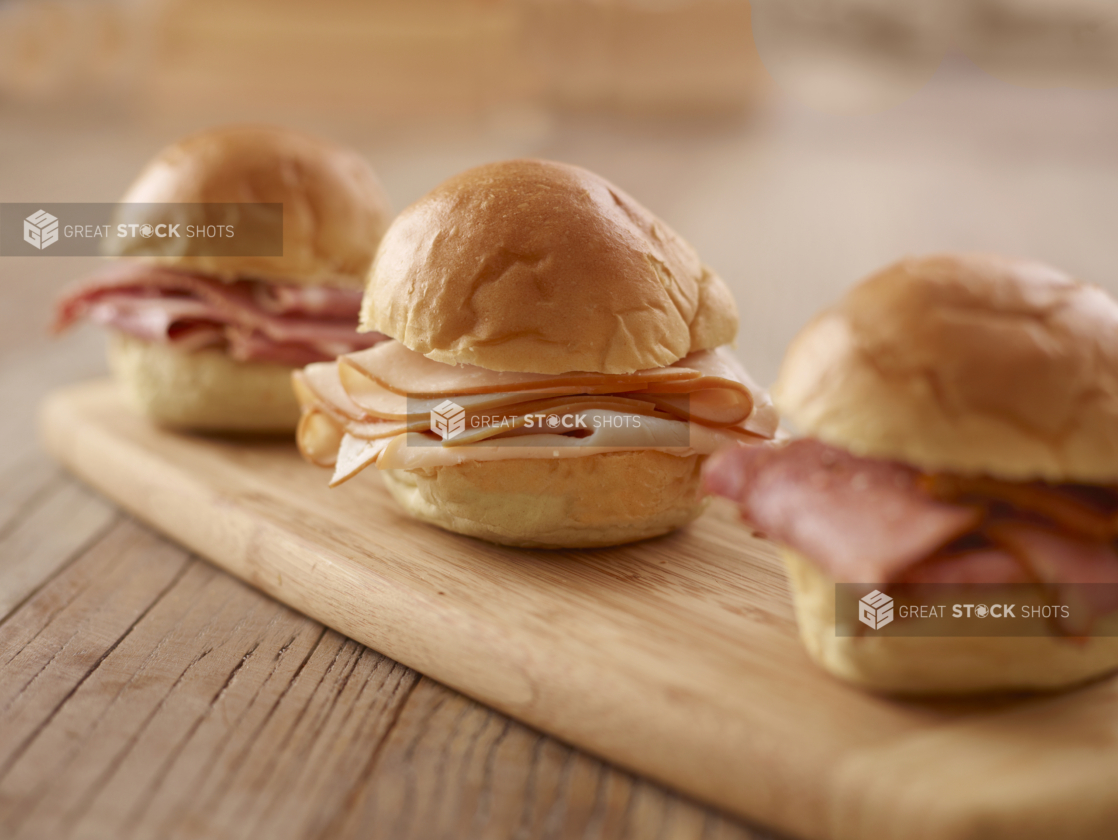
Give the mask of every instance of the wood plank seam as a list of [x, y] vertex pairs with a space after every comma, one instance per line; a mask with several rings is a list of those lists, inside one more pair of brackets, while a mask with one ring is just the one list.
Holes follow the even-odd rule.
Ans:
[[[212, 648], [208, 648], [192, 659], [171, 684], [161, 700], [148, 714], [138, 728], [129, 734], [122, 748], [107, 765], [98, 778], [86, 791], [70, 811], [67, 833], [73, 832], [97, 796], [109, 782], [154, 718], [163, 707], [166, 701], [180, 685], [189, 672], [212, 652]], [[115, 697], [105, 711], [111, 710], [116, 701]], [[99, 720], [94, 723], [92, 730], [97, 728]]]
[[[47, 716], [24, 740], [4, 763], [0, 764], [0, 782], [39, 735], [50, 723], [68, 701], [143, 619], [174, 586], [185, 573], [191, 563], [185, 561], [182, 567], [170, 583], [159, 592], [155, 598], [128, 627], [126, 631], [105, 651], [97, 659], [86, 671]], [[45, 666], [17, 693], [16, 697], [23, 693], [56, 657], [62, 648], [52, 655]], [[11, 705], [14, 699], [5, 708]]]
[[[265, 729], [279, 707], [290, 691], [297, 683], [305, 667], [330, 631], [323, 626], [317, 638], [287, 684], [280, 693], [260, 723], [242, 748], [236, 759], [230, 764], [222, 782], [200, 807], [204, 811], [213, 808], [216, 802], [214, 797], [227, 788], [251, 753], [261, 733]], [[174, 820], [182, 818], [182, 810], [188, 800], [184, 800], [184, 804], [169, 816], [164, 826], [169, 831]], [[196, 787], [195, 794], [200, 792]], [[254, 697], [259, 695], [259, 691]]]
[[[188, 663], [137, 729], [130, 734], [123, 747], [78, 804], [80, 809], [76, 817], [71, 819], [74, 826], [79, 821], [83, 810], [89, 808], [97, 794], [111, 779], [150, 724], [164, 707], [168, 700], [192, 669], [214, 651], [212, 646], [206, 648]], [[136, 669], [132, 676], [119, 688], [111, 701], [99, 714], [88, 734], [92, 734], [101, 722], [114, 708], [123, 694], [133, 686], [137, 676], [143, 672], [147, 665], [155, 659], [166, 642], [181, 626], [186, 617], [185, 612], [166, 631], [161, 639]], [[200, 632], [210, 628], [218, 614], [235, 596], [231, 591], [215, 608], [209, 619]], [[204, 563], [192, 553], [188, 558], [187, 566]], [[174, 588], [172, 584], [161, 594], [156, 603]], [[216, 574], [206, 585], [207, 587], [221, 578]], [[179, 575], [174, 582], [178, 582], [183, 575]], [[127, 637], [127, 632], [120, 641]], [[210, 564], [204, 564], [208, 569]]]
[[[400, 717], [404, 712], [410, 699], [419, 683], [425, 679], [420, 677], [413, 671], [406, 669], [413, 677], [407, 690], [398, 707], [394, 716], [391, 720], [391, 725], [386, 730], [378, 745], [377, 751], [379, 756], [380, 749], [388, 742], [388, 738], [395, 729], [397, 724], [399, 723]], [[360, 792], [361, 786], [369, 777], [363, 774], [358, 783], [353, 790], [359, 792], [352, 802], [356, 803], [360, 797]], [[413, 739], [406, 749], [405, 754], [409, 759], [414, 759], [416, 745]], [[409, 802], [407, 799], [400, 806], [400, 813], [410, 813]], [[377, 762], [370, 762], [367, 769], [369, 775], [376, 772]], [[429, 709], [423, 720], [429, 720], [435, 713], [436, 709]], [[323, 833], [321, 837], [325, 840], [330, 834]], [[396, 832], [402, 835], [403, 832]], [[443, 699], [439, 705], [442, 705]]]
[[[258, 640], [250, 651], [239, 661], [210, 702], [203, 714], [198, 716], [154, 773], [146, 795], [140, 798], [140, 802], [150, 802], [182, 752], [212, 712], [214, 707], [232, 684], [237, 675], [247, 663], [252, 654], [258, 649], [260, 643]], [[142, 806], [129, 814], [124, 821], [123, 832], [126, 835], [133, 833], [143, 816], [144, 810]]]
[[[413, 820], [415, 814], [414, 801], [415, 792], [414, 775], [415, 757], [418, 750], [420, 740], [430, 729], [430, 723], [451, 696], [444, 693], [437, 702], [429, 708], [421, 719], [421, 723], [416, 728], [416, 733], [404, 751], [404, 763], [408, 770], [408, 779], [409, 783], [405, 788], [405, 798], [400, 809], [400, 813]], [[410, 825], [407, 821], [397, 830], [401, 836], [407, 836]]]
[[[276, 610], [272, 620], [260, 631], [258, 639], [249, 652], [243, 656], [210, 702], [205, 712], [198, 717], [153, 775], [145, 795], [139, 798], [139, 805], [126, 817], [123, 827], [126, 835], [134, 831], [140, 823], [146, 812], [146, 805], [151, 803], [161, 790], [164, 781], [191, 740], [212, 713], [217, 704], [231, 687], [237, 674], [249, 661], [250, 655], [258, 649], [260, 642], [267, 632], [288, 609], [276, 603]], [[245, 715], [251, 710], [260, 694], [274, 676], [285, 654], [298, 637], [294, 633], [273, 658], [271, 669], [252, 694], [239, 715], [229, 726], [231, 730], [236, 728]]]
[[[52, 489], [56, 490], [62, 485], [73, 480], [57, 469], [52, 469], [41, 483], [34, 485], [30, 493], [13, 507], [8, 515], [0, 524], [0, 541], [4, 540], [14, 529], [43, 503], [43, 497], [49, 494]], [[27, 464], [33, 464], [36, 459], [28, 459], [5, 472], [5, 484], [10, 473], [23, 473], [27, 468]]]
[[[0, 715], [6, 712], [35, 681], [50, 665], [64, 648], [73, 640], [77, 633], [76, 631], [64, 642], [59, 647], [44, 664], [40, 668], [9, 700], [0, 710]], [[102, 659], [97, 660], [85, 674], [82, 679], [87, 678], [101, 663], [106, 656], [111, 652], [112, 647], [103, 654]], [[97, 540], [84, 551], [78, 552], [75, 559], [87, 553], [95, 547], [95, 545], [101, 540]], [[113, 528], [107, 530], [113, 530], [126, 524], [126, 520], [120, 519]], [[0, 765], [0, 780], [2, 780], [4, 775], [3, 765]], [[156, 601], [153, 601], [149, 608], [153, 607], [159, 598], [161, 598], [163, 593], [161, 592]], [[118, 645], [123, 640], [124, 636], [120, 636], [114, 645]], [[47, 629], [50, 625], [49, 621], [44, 626], [41, 631]], [[30, 640], [21, 650], [20, 652], [30, 646]], [[38, 637], [38, 633], [31, 641]], [[76, 599], [71, 598], [71, 602]], [[185, 569], [181, 571], [185, 573]], [[75, 690], [79, 686], [75, 686]], [[107, 533], [103, 536], [108, 536]], [[171, 588], [169, 584], [168, 589]], [[138, 620], [132, 626], [139, 621]]]
[[[349, 639], [339, 636], [342, 641], [330, 665], [323, 673], [296, 719], [288, 730], [277, 751], [284, 754], [295, 735], [300, 722], [312, 704], [316, 695], [338, 663], [343, 652], [348, 650], [349, 654], [342, 666], [343, 680], [342, 684], [331, 700], [328, 708], [317, 712], [311, 720], [315, 737], [307, 740], [312, 741], [316, 740], [318, 734], [348, 680], [360, 657], [354, 653], [354, 649], [361, 646]], [[274, 764], [260, 784], [265, 787], [274, 776], [278, 769]], [[298, 757], [289, 757], [289, 760], [297, 763], [307, 757], [305, 748]]]
[[[118, 512], [107, 523], [71, 552], [65, 560], [54, 569], [38, 584], [12, 605], [11, 609], [4, 615], [0, 616], [0, 628], [41, 591], [59, 576], [79, 558], [94, 547], [125, 519], [125, 514]], [[40, 495], [35, 506], [26, 510], [28, 516], [68, 486], [79, 483], [64, 478], [58, 484], [54, 493]], [[0, 667], [12, 658], [10, 657], [4, 662], [0, 662]], [[67, 605], [63, 605], [60, 610]]]
[[[290, 758], [294, 766], [302, 766], [309, 758], [307, 753], [319, 739], [348, 683], [367, 649], [352, 640], [341, 637], [343, 641], [333, 661], [310, 696], [304, 710], [310, 706], [319, 689], [326, 681], [342, 652], [348, 650], [347, 660], [343, 665], [341, 681], [332, 689], [333, 695], [325, 706], [317, 712], [312, 722], [313, 727], [311, 737], [307, 738], [307, 745], [297, 756]], [[279, 785], [271, 803], [259, 809], [260, 813], [254, 833], [258, 833], [263, 827], [258, 824], [265, 819], [270, 809], [276, 805], [275, 799], [282, 794]], [[296, 722], [289, 730], [285, 745], [289, 744], [299, 726]], [[265, 786], [271, 781], [277, 768], [273, 766], [273, 770], [265, 780]]]
[[[7, 615], [0, 617], [0, 628], [28, 604], [41, 592], [57, 579], [79, 559], [93, 549], [115, 529], [132, 519], [125, 514], [119, 513], [102, 529], [88, 540], [63, 563], [22, 599], [18, 603]], [[68, 599], [51, 612], [43, 626], [20, 648], [10, 651], [10, 656], [0, 662], [1, 669], [38, 638], [54, 618], [81, 596], [92, 583], [90, 580], [85, 586], [78, 590]]]
[[[305, 667], [318, 649], [322, 640], [330, 631], [321, 626], [318, 635], [288, 681], [242, 748], [240, 752], [227, 766], [223, 779], [199, 809], [206, 812], [216, 806], [215, 797], [229, 788], [252, 751], [261, 733], [266, 727], [290, 691], [296, 684]], [[160, 828], [160, 835], [171, 835], [175, 825], [181, 823], [186, 817], [184, 810], [186, 803], [194, 801], [202, 792], [206, 779], [200, 779], [191, 793], [183, 797], [182, 803], [167, 816]], [[254, 706], [256, 701], [274, 676], [282, 663], [284, 657], [277, 652], [273, 662], [273, 666], [266, 679], [262, 681], [234, 722], [231, 728], [236, 728]], [[226, 753], [227, 741], [214, 757], [214, 765], [224, 764], [222, 758]], [[286, 652], [298, 636], [294, 635], [280, 651]], [[154, 788], [149, 801], [160, 789]]]
[[[106, 786], [123, 763], [155, 717], [161, 712], [167, 701], [193, 669], [213, 651], [212, 647], [205, 649], [190, 661], [167, 690], [159, 702], [148, 714], [138, 729], [134, 730], [126, 740], [123, 748], [109, 764], [94, 784], [89, 787], [81, 800], [77, 804], [79, 809], [71, 812], [69, 832], [75, 828], [102, 789]], [[222, 686], [222, 691], [228, 686], [229, 682], [244, 665], [243, 657]], [[132, 684], [131, 679], [118, 693], [118, 697]], [[180, 625], [177, 624], [167, 632], [169, 636]], [[105, 713], [111, 710], [117, 698], [106, 708]], [[138, 674], [146, 664], [146, 660], [137, 671]], [[195, 726], [201, 723], [202, 717], [198, 717]]]
[[[372, 743], [377, 754], [396, 730], [396, 722], [419, 678], [415, 672], [378, 654], [367, 648], [369, 655], [361, 660], [372, 664], [366, 666], [357, 694], [347, 699], [348, 709], [342, 720], [331, 722], [331, 728], [339, 735], [349, 729], [349, 738], [364, 737], [363, 743]], [[363, 784], [362, 768], [368, 768], [370, 763], [368, 756], [350, 766], [355, 789]], [[319, 836], [333, 820], [323, 819], [307, 827], [310, 836]], [[371, 703], [365, 703], [366, 692], [374, 692]], [[387, 697], [379, 693], [386, 686], [392, 686]], [[288, 783], [297, 785], [302, 780], [294, 779]], [[352, 713], [360, 707], [362, 711], [356, 716]], [[386, 715], [388, 726], [383, 723]]]
[[[397, 684], [387, 702], [392, 709], [392, 714], [381, 736], [373, 747], [368, 760], [355, 780], [344, 800], [345, 806], [342, 810], [342, 815], [352, 813], [360, 797], [363, 783], [372, 776], [382, 755], [385, 744], [397, 725], [401, 715], [421, 678], [410, 669], [406, 669], [413, 677], [403, 689]], [[319, 840], [328, 840], [338, 832], [339, 827], [336, 820], [329, 822], [319, 836]], [[402, 696], [396, 701], [396, 696], [402, 692]], [[394, 663], [395, 667], [403, 667]]]

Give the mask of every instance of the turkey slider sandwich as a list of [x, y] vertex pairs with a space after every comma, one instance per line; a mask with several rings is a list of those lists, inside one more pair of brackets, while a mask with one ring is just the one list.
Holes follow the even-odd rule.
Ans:
[[[826, 670], [864, 687], [904, 693], [949, 693], [1060, 688], [1118, 668], [1118, 551], [1118, 304], [1101, 290], [1043, 265], [993, 256], [948, 256], [903, 260], [864, 281], [802, 331], [786, 355], [773, 395], [782, 414], [807, 436], [784, 446], [722, 454], [709, 465], [705, 485], [739, 503], [745, 520], [784, 546], [801, 632], [809, 652]], [[1019, 636], [986, 635], [1005, 614], [976, 612], [985, 622], [970, 636], [950, 635], [951, 604], [941, 616], [903, 614], [895, 605], [886, 631], [855, 619], [852, 633], [836, 633], [837, 583], [862, 585], [890, 596], [896, 587], [968, 596], [948, 600], [978, 605], [1015, 601], [1005, 593], [1029, 593], [1011, 617], [1027, 620]]]
[[312, 364], [294, 377], [304, 413], [299, 429], [299, 447], [310, 461], [334, 468], [334, 485], [375, 466], [396, 500], [413, 516], [449, 530], [504, 544], [537, 547], [579, 547], [618, 544], [666, 533], [697, 517], [703, 506], [699, 485], [701, 463], [719, 446], [752, 444], [772, 437], [778, 422], [766, 394], [754, 385], [725, 346], [736, 336], [735, 302], [722, 280], [702, 264], [692, 247], [633, 199], [596, 174], [566, 164], [519, 159], [475, 168], [450, 179], [401, 213], [386, 233], [370, 273], [362, 310], [362, 329], [381, 331], [392, 339], [329, 364]]
[[364, 278], [389, 219], [388, 203], [370, 166], [356, 153], [307, 135], [273, 127], [232, 127], [195, 134], [163, 150], [144, 169], [121, 201], [133, 208], [132, 221], [151, 226], [179, 219], [157, 214], [181, 212], [183, 223], [203, 204], [219, 215], [232, 203], [282, 205], [282, 256], [213, 256], [189, 252], [126, 257], [71, 289], [57, 304], [56, 329], [62, 330], [85, 318], [110, 328], [109, 362], [134, 403], [155, 422], [171, 427], [199, 430], [274, 432], [294, 429], [300, 412], [289, 382], [293, 368], [374, 345], [381, 335], [356, 332]]

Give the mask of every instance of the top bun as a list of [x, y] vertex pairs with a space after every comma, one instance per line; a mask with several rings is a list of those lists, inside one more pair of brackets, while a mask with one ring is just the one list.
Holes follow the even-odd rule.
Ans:
[[617, 374], [669, 365], [693, 351], [726, 344], [736, 335], [737, 315], [732, 295], [720, 278], [704, 266], [692, 247], [640, 204], [601, 177], [575, 166], [539, 160], [517, 160], [476, 167], [448, 180], [402, 212], [385, 235], [369, 277], [362, 314], [362, 329], [380, 331], [434, 360], [448, 364], [466, 363], [493, 370], [544, 373], [583, 371]]
[[907, 259], [874, 275], [851, 290], [837, 306], [821, 314], [801, 332], [788, 351], [773, 393], [777, 408], [804, 433], [864, 456], [900, 460], [925, 470], [989, 475], [1010, 480], [1098, 483], [1118, 482], [1118, 304], [1102, 290], [1042, 264], [991, 256], [943, 255]]
[[[144, 257], [147, 261], [217, 277], [224, 280], [263, 279], [296, 284], [361, 288], [378, 244], [390, 220], [389, 204], [371, 167], [355, 152], [292, 130], [265, 126], [222, 127], [192, 135], [162, 150], [144, 169], [122, 199], [122, 203], [283, 203], [283, 256], [208, 256], [187, 254]], [[199, 218], [197, 207], [168, 211], [140, 208], [128, 220], [139, 222], [228, 223], [225, 217]], [[133, 256], [145, 243], [119, 239], [114, 256]]]

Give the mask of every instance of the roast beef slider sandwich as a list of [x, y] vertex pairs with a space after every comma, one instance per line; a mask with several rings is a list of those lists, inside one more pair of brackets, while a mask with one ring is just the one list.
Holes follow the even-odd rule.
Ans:
[[109, 364], [138, 408], [153, 420], [169, 427], [198, 430], [264, 432], [291, 431], [300, 413], [290, 385], [291, 369], [372, 345], [382, 336], [356, 331], [364, 279], [378, 243], [390, 219], [387, 201], [373, 171], [358, 154], [311, 136], [274, 127], [229, 127], [195, 134], [163, 150], [143, 170], [121, 201], [137, 208], [128, 218], [136, 223], [178, 221], [179, 217], [144, 217], [158, 205], [183, 205], [180, 233], [199, 204], [214, 206], [215, 221], [228, 222], [222, 206], [238, 203], [282, 204], [282, 256], [207, 256], [184, 238], [166, 252], [118, 259], [101, 272], [69, 290], [57, 304], [56, 329], [65, 329], [84, 318], [110, 328]]
[[[904, 260], [867, 279], [807, 326], [789, 348], [773, 393], [778, 409], [807, 437], [763, 452], [729, 452], [711, 461], [706, 486], [738, 502], [745, 520], [784, 547], [801, 634], [812, 657], [834, 674], [865, 687], [911, 694], [1060, 688], [1118, 668], [1118, 584], [1118, 304], [1101, 290], [1044, 265], [998, 257], [948, 255]], [[900, 584], [947, 584], [976, 604], [992, 604], [1001, 586], [1031, 593], [1029, 636], [911, 636], [886, 636], [855, 621], [856, 635], [835, 633], [836, 583], [865, 584], [887, 593]], [[1032, 606], [1068, 606], [1068, 616], [1035, 614]], [[893, 626], [935, 618], [901, 617], [894, 608]]]
[[482, 166], [455, 176], [402, 212], [387, 231], [370, 272], [362, 310], [362, 328], [381, 332], [392, 339], [329, 364], [312, 364], [294, 377], [304, 412], [299, 431], [299, 447], [312, 462], [333, 467], [336, 485], [374, 466], [399, 504], [420, 520], [457, 532], [505, 544], [538, 547], [608, 546], [662, 534], [684, 525], [701, 512], [700, 465], [716, 447], [754, 444], [772, 437], [778, 422], [766, 394], [753, 384], [728, 349], [739, 323], [733, 298], [720, 278], [703, 265], [693, 248], [637, 202], [606, 180], [581, 168], [547, 161], [520, 160]]

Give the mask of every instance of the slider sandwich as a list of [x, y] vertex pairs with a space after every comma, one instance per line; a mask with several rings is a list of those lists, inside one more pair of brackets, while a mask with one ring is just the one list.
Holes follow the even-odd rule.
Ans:
[[[243, 204], [270, 205], [282, 216], [282, 253], [273, 240], [270, 255], [213, 256], [193, 246], [196, 239], [178, 238], [164, 250], [128, 257], [136, 247], [123, 240], [116, 246], [120, 259], [64, 294], [57, 304], [55, 328], [61, 331], [84, 319], [110, 328], [109, 361], [134, 404], [155, 422], [170, 427], [195, 430], [261, 432], [291, 431], [300, 412], [289, 383], [292, 369], [374, 345], [383, 336], [356, 331], [365, 275], [390, 217], [387, 202], [374, 172], [358, 154], [310, 136], [273, 127], [232, 127], [198, 133], [164, 149], [144, 169], [122, 200], [132, 222], [162, 231], [177, 221], [179, 236], [200, 226], [251, 236], [249, 219], [230, 217], [230, 208]], [[157, 240], [136, 240], [147, 247]], [[271, 225], [278, 241], [279, 224]]]
[[778, 422], [766, 394], [753, 384], [726, 346], [735, 336], [738, 321], [734, 300], [722, 280], [702, 264], [692, 247], [633, 199], [597, 175], [573, 166], [537, 160], [519, 160], [477, 167], [447, 181], [401, 213], [386, 233], [369, 275], [362, 310], [362, 329], [380, 331], [392, 340], [304, 369], [293, 378], [304, 413], [297, 433], [300, 449], [309, 461], [333, 468], [335, 486], [374, 466], [399, 504], [419, 520], [497, 543], [535, 547], [585, 547], [617, 544], [665, 534], [701, 513], [700, 466], [715, 448], [753, 444], [772, 438]]
[[[811, 656], [831, 673], [866, 688], [903, 693], [951, 693], [1062, 688], [1118, 668], [1118, 304], [1101, 290], [1044, 265], [998, 257], [947, 255], [901, 261], [864, 281], [807, 326], [789, 348], [773, 393], [778, 409], [805, 437], [781, 446], [721, 453], [707, 466], [706, 487], [737, 502], [746, 521], [784, 547], [801, 634]], [[948, 608], [939, 616], [893, 608], [887, 628], [854, 619], [854, 632], [836, 632], [836, 584], [857, 584], [890, 597], [906, 589], [945, 594]], [[943, 631], [955, 617], [951, 604], [970, 604], [984, 623], [967, 637]], [[1012, 617], [1022, 629], [1016, 636], [989, 635], [993, 622]]]

